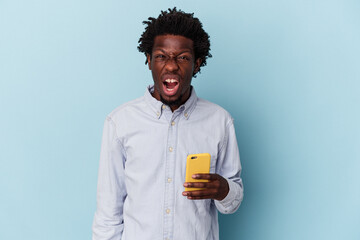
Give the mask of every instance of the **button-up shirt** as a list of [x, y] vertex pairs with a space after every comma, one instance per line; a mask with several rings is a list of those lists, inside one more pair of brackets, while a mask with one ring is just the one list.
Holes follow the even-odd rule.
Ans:
[[[219, 239], [219, 232], [217, 210], [223, 213], [233, 213], [238, 209], [243, 197], [243, 186], [240, 176], [241, 168], [238, 149], [233, 121], [229, 113], [219, 106], [197, 97], [193, 88], [189, 99], [173, 113], [168, 106], [152, 97], [153, 86], [148, 86], [144, 96], [120, 106], [107, 116], [104, 126], [99, 169], [97, 197], [97, 207], [93, 224], [93, 240], [117, 239], [128, 240], [152, 240], [156, 239], [183, 240], [214, 240]], [[188, 154], [209, 153], [211, 156], [210, 173], [216, 173], [222, 176], [229, 182], [229, 193], [223, 200], [219, 201], [210, 199], [196, 200], [190, 200], [183, 196], [186, 168], [186, 161]]]

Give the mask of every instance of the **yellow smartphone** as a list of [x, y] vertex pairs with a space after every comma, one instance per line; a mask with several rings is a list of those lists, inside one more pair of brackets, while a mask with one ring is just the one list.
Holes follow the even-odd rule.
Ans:
[[[208, 153], [203, 153], [199, 154], [192, 154], [187, 156], [186, 174], [185, 181], [186, 182], [208, 182], [208, 180], [200, 179], [193, 179], [192, 176], [193, 174], [202, 173], [209, 173], [210, 171], [210, 167], [211, 155]], [[190, 191], [201, 190], [204, 188], [185, 188], [185, 191]]]

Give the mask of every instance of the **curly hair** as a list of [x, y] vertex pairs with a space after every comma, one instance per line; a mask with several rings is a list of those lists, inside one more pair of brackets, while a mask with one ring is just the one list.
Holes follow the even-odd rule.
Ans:
[[[201, 63], [200, 67], [205, 66], [207, 58], [211, 58], [213, 56], [210, 53], [210, 43], [209, 36], [204, 30], [201, 23], [198, 18], [193, 17], [194, 13], [186, 13], [180, 10], [177, 10], [175, 6], [173, 9], [168, 8], [168, 11], [162, 11], [158, 18], [149, 17], [147, 21], [143, 21], [143, 25], [147, 25], [138, 42], [139, 43], [138, 48], [139, 52], [143, 52], [146, 56], [148, 53], [151, 57], [155, 37], [161, 35], [171, 34], [172, 35], [178, 35], [186, 37], [192, 40], [194, 49], [195, 59], [201, 58]], [[196, 73], [193, 74], [194, 78], [197, 73]], [[147, 64], [147, 59], [144, 63]]]

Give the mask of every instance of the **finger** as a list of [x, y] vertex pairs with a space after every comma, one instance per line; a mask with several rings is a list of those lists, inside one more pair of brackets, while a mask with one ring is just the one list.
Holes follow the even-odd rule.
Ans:
[[189, 188], [217, 188], [218, 186], [217, 182], [186, 182], [188, 183], [184, 183], [184, 187]]
[[218, 175], [216, 174], [203, 174], [200, 173], [192, 175], [192, 178], [195, 179], [201, 179], [212, 180], [216, 180], [218, 179]]
[[209, 199], [214, 199], [214, 196], [212, 195], [207, 195], [203, 196], [200, 196], [196, 197], [188, 196], [187, 199], [194, 200]]
[[202, 190], [188, 191], [184, 191], [183, 194], [184, 196], [191, 197], [195, 197], [212, 196], [214, 195], [218, 192], [214, 189], [215, 190], [211, 190], [207, 189], [208, 190]]

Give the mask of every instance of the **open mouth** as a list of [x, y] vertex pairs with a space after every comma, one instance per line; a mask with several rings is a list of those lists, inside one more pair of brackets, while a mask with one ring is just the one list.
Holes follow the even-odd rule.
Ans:
[[163, 83], [163, 90], [166, 95], [170, 96], [175, 95], [178, 89], [179, 85], [179, 81], [175, 79], [166, 79]]

